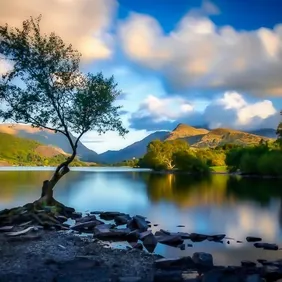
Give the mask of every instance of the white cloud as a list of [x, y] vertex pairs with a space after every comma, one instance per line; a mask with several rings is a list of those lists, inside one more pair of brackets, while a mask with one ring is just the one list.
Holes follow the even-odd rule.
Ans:
[[175, 29], [166, 35], [158, 21], [151, 16], [133, 13], [119, 25], [119, 35], [121, 39], [123, 50], [130, 59], [148, 68], [159, 71], [176, 91], [191, 88], [228, 90], [233, 89], [237, 91], [248, 92], [258, 96], [282, 96], [282, 24], [276, 26], [272, 29], [261, 28], [254, 31], [236, 31], [231, 26], [218, 27], [207, 17], [196, 15], [190, 13], [183, 17]]
[[249, 103], [244, 99], [242, 95], [236, 92], [225, 92], [222, 98], [217, 99], [208, 106], [205, 110], [203, 114], [204, 118], [211, 128], [222, 127], [229, 127], [239, 129], [251, 129], [263, 127], [269, 127], [273, 128], [277, 126], [279, 119], [279, 113], [274, 107], [271, 101], [267, 100], [264, 100], [253, 103]]
[[151, 116], [157, 121], [166, 120], [173, 120], [178, 118], [188, 113], [193, 111], [193, 106], [182, 98], [159, 98], [153, 95], [149, 95], [141, 104], [137, 113], [136, 116], [143, 117], [149, 114]]
[[85, 0], [81, 1], [73, 0], [43, 0], [39, 1], [35, 0], [1, 0], [0, 19], [0, 24], [7, 23], [12, 26], [20, 26], [24, 20], [31, 16], [36, 17], [42, 14], [42, 30], [47, 33], [54, 32], [60, 36], [69, 43], [73, 44], [82, 54], [84, 60], [97, 59], [104, 59], [110, 57], [112, 53], [111, 47], [112, 43], [112, 39], [108, 31], [117, 5], [116, 0]]
[[248, 102], [242, 95], [237, 92], [228, 91], [224, 93], [221, 97], [217, 98], [209, 103], [205, 109], [201, 112], [197, 110], [196, 103], [185, 100], [178, 97], [161, 99], [151, 95], [141, 103], [137, 112], [132, 114], [129, 120], [131, 128], [152, 130], [171, 129], [181, 122], [193, 125], [207, 125], [211, 128], [225, 127], [243, 130], [249, 130], [261, 128], [276, 128], [280, 120], [279, 111], [275, 108], [270, 100], [261, 100], [254, 102]]

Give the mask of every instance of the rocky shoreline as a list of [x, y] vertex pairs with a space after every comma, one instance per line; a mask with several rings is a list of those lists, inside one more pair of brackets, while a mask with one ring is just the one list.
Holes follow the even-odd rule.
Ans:
[[[133, 282], [142, 281], [146, 282], [187, 281], [201, 282], [240, 281], [252, 282], [267, 281], [276, 281], [282, 278], [282, 261], [271, 261], [260, 260], [256, 262], [242, 261], [240, 266], [214, 266], [212, 254], [201, 252], [195, 252], [192, 257], [172, 258], [164, 258], [158, 255], [152, 254], [157, 244], [164, 244], [183, 250], [191, 244], [186, 242], [201, 242], [206, 240], [216, 242], [221, 242], [228, 239], [224, 234], [208, 235], [195, 233], [171, 232], [162, 229], [153, 234], [150, 229], [152, 224], [144, 217], [139, 215], [133, 216], [117, 212], [92, 212], [83, 216], [69, 207], [56, 212], [52, 207], [46, 207], [41, 210], [37, 210], [30, 204], [26, 206], [0, 212], [0, 281], [94, 281]], [[263, 242], [261, 238], [248, 237], [245, 240], [257, 248], [275, 251], [280, 250], [278, 245]], [[122, 250], [109, 247], [108, 242], [128, 242], [128, 247]], [[243, 243], [237, 240], [238, 244]]]

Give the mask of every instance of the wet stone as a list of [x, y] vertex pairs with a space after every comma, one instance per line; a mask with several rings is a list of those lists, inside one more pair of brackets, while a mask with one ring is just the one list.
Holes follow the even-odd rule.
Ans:
[[177, 235], [164, 235], [162, 236], [158, 236], [156, 237], [159, 243], [160, 243], [172, 246], [177, 246], [183, 243], [184, 241], [181, 236]]
[[247, 238], [246, 236], [246, 241], [249, 242], [257, 242], [262, 241], [262, 238], [258, 237], [248, 236]]
[[213, 265], [213, 258], [211, 254], [203, 252], [197, 252], [193, 254], [192, 259], [195, 264], [201, 266], [205, 266], [212, 267]]
[[265, 250], [277, 250], [279, 249], [278, 245], [274, 244], [266, 243], [254, 243], [254, 246], [257, 248], [263, 248]]

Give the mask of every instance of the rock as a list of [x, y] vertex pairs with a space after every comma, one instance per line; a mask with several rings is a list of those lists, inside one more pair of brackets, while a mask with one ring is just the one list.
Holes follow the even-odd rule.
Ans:
[[177, 225], [176, 227], [182, 228], [186, 226], [184, 225]]
[[194, 242], [201, 242], [207, 239], [208, 237], [207, 235], [195, 233], [191, 233], [190, 236], [190, 240]]
[[156, 247], [158, 242], [156, 238], [152, 233], [147, 231], [148, 232], [143, 232], [147, 234], [146, 235], [142, 235], [143, 233], [140, 234], [140, 240], [144, 241], [143, 242], [144, 247], [150, 252], [153, 252], [154, 251]]
[[262, 238], [258, 237], [248, 236], [250, 237], [246, 237], [246, 241], [249, 242], [255, 242], [262, 241]]
[[98, 215], [104, 212], [100, 211], [90, 211], [90, 214], [92, 215], [95, 214], [93, 215]]
[[110, 220], [114, 220], [114, 218], [118, 216], [122, 216], [126, 214], [118, 212], [117, 212], [104, 212], [100, 214], [100, 217], [101, 219], [109, 221]]
[[119, 277], [118, 280], [118, 282], [140, 282], [141, 280], [141, 278], [139, 277]]
[[128, 223], [128, 220], [129, 222], [132, 218], [127, 214], [123, 215], [119, 215], [114, 218], [116, 225], [123, 225]]
[[159, 269], [167, 269], [165, 270], [172, 269], [180, 269], [184, 270], [191, 269], [195, 269], [195, 264], [192, 259], [192, 258], [188, 256], [189, 257], [175, 258], [165, 258], [159, 259], [155, 261], [155, 267]]
[[62, 223], [66, 222], [68, 219], [67, 217], [61, 215], [54, 217]]
[[127, 223], [127, 227], [131, 229], [131, 230], [135, 230], [137, 229], [141, 231], [141, 232], [146, 231], [147, 231], [148, 227], [148, 225], [144, 217], [139, 216], [135, 216]]
[[149, 235], [152, 234], [152, 231], [150, 230], [142, 232], [139, 234], [139, 238], [142, 242], [144, 238]]
[[95, 230], [96, 228], [94, 230], [94, 236], [99, 239], [104, 240], [110, 240], [125, 241], [127, 240], [127, 236], [130, 232], [130, 229], [126, 228], [118, 229], [110, 229], [104, 228], [106, 229]]
[[241, 261], [241, 266], [244, 267], [255, 267], [256, 265], [256, 263], [251, 261], [250, 261], [245, 260]]
[[183, 243], [184, 241], [181, 236], [177, 235], [164, 235], [162, 236], [158, 236], [156, 237], [159, 243], [160, 243], [172, 246], [177, 246]]
[[242, 241], [238, 240], [238, 241], [235, 242], [239, 243], [244, 243]]
[[159, 225], [160, 224], [154, 224], [155, 227]]
[[269, 262], [268, 261], [264, 259], [257, 259], [257, 260], [260, 264], [265, 265]]
[[82, 217], [82, 213], [80, 212], [72, 212], [71, 217], [73, 219], [81, 218]]
[[93, 228], [97, 226], [98, 225], [104, 225], [104, 222], [97, 220], [92, 220], [94, 221], [90, 221], [79, 223], [71, 227], [72, 230], [80, 231], [85, 232], [93, 230]]
[[254, 246], [257, 248], [263, 248], [265, 250], [278, 250], [278, 245], [274, 244], [264, 243], [254, 243]]
[[187, 247], [193, 247], [193, 245], [191, 244], [187, 244]]
[[203, 252], [195, 252], [192, 257], [193, 262], [198, 266], [211, 267], [213, 267], [213, 258], [211, 254]]
[[266, 279], [268, 281], [275, 281], [282, 278], [282, 271], [281, 267], [273, 265], [268, 265], [263, 267], [263, 273], [262, 277]]
[[217, 235], [209, 235], [207, 238], [207, 240], [211, 241], [215, 241], [216, 242], [220, 241], [226, 237], [226, 235], [224, 234], [219, 234]]
[[139, 231], [135, 230], [133, 231], [132, 231], [126, 236], [126, 240], [129, 242], [137, 242], [139, 237], [140, 236]]
[[92, 221], [96, 221], [97, 219], [95, 215], [89, 215], [91, 216], [87, 216], [77, 219], [76, 222], [79, 223], [84, 223]]
[[181, 237], [183, 240], [188, 239], [190, 239], [190, 234], [185, 232], [175, 232], [177, 233], [173, 232], [169, 232], [171, 233], [168, 235], [180, 236], [181, 236]]
[[130, 244], [133, 249], [137, 249], [142, 250], [143, 249], [143, 245], [140, 243], [133, 242], [131, 243]]
[[156, 282], [183, 282], [182, 271], [158, 271], [156, 272], [155, 272], [153, 281]]
[[0, 228], [0, 232], [5, 232], [10, 231], [15, 227], [13, 226], [3, 226], [1, 227]]
[[185, 244], [182, 244], [178, 246], [180, 250], [185, 250]]

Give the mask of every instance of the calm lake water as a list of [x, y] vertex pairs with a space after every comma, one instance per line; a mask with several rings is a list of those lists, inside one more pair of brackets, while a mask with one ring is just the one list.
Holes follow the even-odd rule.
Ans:
[[[161, 228], [172, 231], [194, 232], [208, 234], [224, 233], [237, 240], [244, 240], [247, 235], [261, 236], [265, 242], [282, 244], [282, 180], [268, 179], [243, 179], [239, 177], [230, 177], [226, 175], [213, 175], [208, 178], [197, 178], [185, 175], [157, 175], [145, 170], [139, 170], [123, 168], [72, 168], [70, 173], [65, 176], [56, 187], [55, 192], [56, 199], [82, 212], [94, 210], [109, 211], [116, 211], [147, 216], [153, 224], [160, 225], [151, 229], [155, 231]], [[52, 168], [0, 168], [0, 209], [8, 208], [21, 205], [36, 200], [40, 194], [40, 190], [43, 180], [48, 179], [52, 173]], [[193, 243], [193, 248], [186, 248], [185, 252], [159, 243], [155, 251], [167, 257], [190, 255], [196, 251], [204, 251], [211, 252], [214, 256], [216, 264], [237, 264], [243, 259], [255, 260], [259, 258], [267, 259], [282, 258], [282, 251], [264, 251], [254, 248], [251, 243], [238, 244], [235, 240], [230, 240], [230, 244], [225, 244], [211, 242]], [[176, 227], [185, 224], [184, 228]]]

